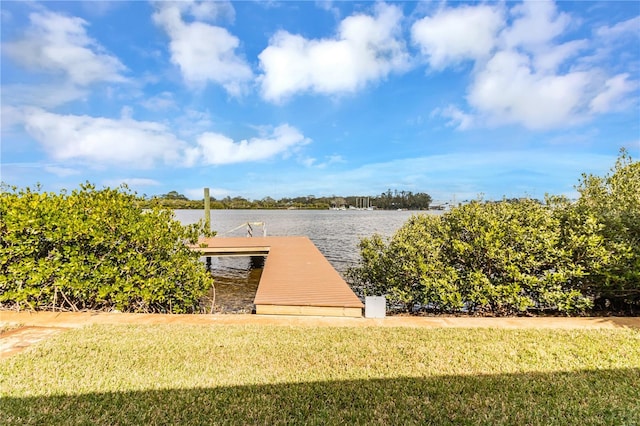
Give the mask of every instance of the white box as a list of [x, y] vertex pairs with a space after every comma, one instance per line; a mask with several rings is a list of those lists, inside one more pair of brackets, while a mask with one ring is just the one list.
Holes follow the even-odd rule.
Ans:
[[385, 318], [386, 314], [386, 296], [365, 296], [365, 318]]

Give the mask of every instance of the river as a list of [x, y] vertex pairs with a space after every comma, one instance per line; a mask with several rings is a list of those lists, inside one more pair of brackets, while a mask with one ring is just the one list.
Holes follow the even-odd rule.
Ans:
[[[246, 222], [265, 222], [267, 236], [308, 236], [338, 272], [343, 273], [358, 262], [359, 256], [358, 244], [361, 238], [369, 237], [376, 233], [388, 238], [418, 211], [353, 210], [337, 211], [333, 210], [211, 210], [212, 229], [218, 232], [218, 236], [243, 236], [247, 234], [246, 226], [233, 232], [228, 232]], [[250, 310], [260, 277], [261, 269], [250, 263], [250, 258], [212, 258], [212, 273], [216, 281], [216, 312], [246, 312]], [[185, 224], [192, 224], [204, 218], [204, 210], [175, 210], [176, 219]], [[262, 227], [254, 226], [253, 235], [257, 236], [262, 235]], [[442, 212], [430, 211], [424, 213], [438, 215]]]

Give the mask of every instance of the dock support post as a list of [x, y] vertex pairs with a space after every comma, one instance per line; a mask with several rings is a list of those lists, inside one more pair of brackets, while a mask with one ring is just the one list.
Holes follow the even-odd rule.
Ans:
[[[204, 190], [204, 195], [205, 225], [206, 231], [209, 232], [211, 231], [211, 226], [210, 203], [210, 192], [208, 186]], [[206, 257], [206, 262], [207, 270], [210, 271], [211, 269], [211, 257]]]
[[205, 226], [207, 231], [210, 232], [211, 230], [211, 225], [210, 204], [210, 195], [209, 188], [204, 188], [204, 204], [205, 222]]

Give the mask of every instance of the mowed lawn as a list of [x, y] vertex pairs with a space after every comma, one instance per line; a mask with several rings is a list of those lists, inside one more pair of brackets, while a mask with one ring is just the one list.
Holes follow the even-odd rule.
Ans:
[[273, 425], [278, 424], [362, 424], [611, 425], [640, 425], [640, 329], [572, 330], [436, 329], [356, 327], [211, 326], [94, 326], [65, 332], [16, 356], [0, 360], [0, 425], [42, 424], [185, 424]]

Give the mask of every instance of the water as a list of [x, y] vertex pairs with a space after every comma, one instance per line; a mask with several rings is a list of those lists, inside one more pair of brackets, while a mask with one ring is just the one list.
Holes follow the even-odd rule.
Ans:
[[[246, 236], [246, 227], [231, 233], [227, 232], [246, 222], [266, 222], [267, 236], [308, 236], [338, 272], [342, 274], [351, 266], [355, 265], [359, 258], [358, 244], [361, 238], [369, 237], [377, 233], [385, 237], [389, 237], [417, 212], [405, 211], [349, 210], [343, 211], [319, 210], [211, 210], [212, 229], [218, 232], [218, 236]], [[216, 312], [250, 312], [254, 295], [260, 278], [261, 268], [252, 267], [250, 258], [212, 258], [212, 273], [216, 281]], [[176, 218], [184, 224], [190, 224], [204, 218], [204, 210], [175, 210]], [[262, 227], [254, 227], [254, 236], [262, 236]], [[426, 214], [442, 214], [434, 211]]]

